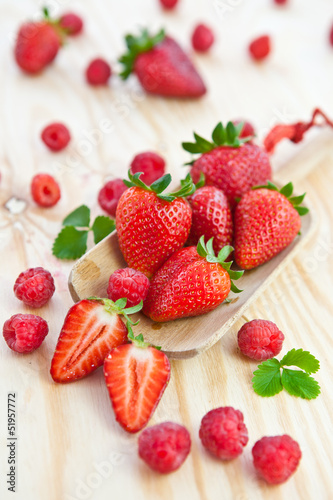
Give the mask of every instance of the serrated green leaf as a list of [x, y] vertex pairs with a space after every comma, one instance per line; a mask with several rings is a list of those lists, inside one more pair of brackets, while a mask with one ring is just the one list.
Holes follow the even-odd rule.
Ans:
[[97, 216], [95, 220], [91, 229], [92, 229], [94, 236], [94, 240], [95, 244], [96, 244], [106, 237], [108, 235], [115, 230], [115, 221], [106, 216]]
[[89, 227], [90, 221], [90, 209], [85, 205], [81, 205], [76, 209], [69, 214], [63, 221], [63, 225], [65, 226], [84, 227]]
[[305, 351], [301, 349], [292, 349], [284, 356], [280, 362], [282, 366], [296, 366], [301, 369], [308, 373], [315, 373], [319, 370], [320, 366], [319, 362], [309, 351]]
[[289, 198], [291, 195], [293, 191], [293, 186], [292, 182], [290, 182], [284, 186], [280, 189], [280, 193], [286, 197]]
[[65, 226], [60, 232], [54, 242], [52, 250], [53, 255], [54, 255], [60, 259], [76, 259], [82, 256], [86, 252], [87, 248], [87, 244], [88, 230], [78, 230], [71, 226]]
[[213, 131], [212, 134], [212, 138], [215, 144], [219, 146], [219, 145], [223, 145], [225, 143], [226, 137], [225, 130], [221, 122], [217, 124], [217, 125]]
[[292, 370], [284, 368], [282, 372], [282, 376], [281, 379], [283, 386], [291, 395], [300, 397], [304, 399], [315, 399], [320, 393], [320, 387], [317, 381], [307, 373], [297, 370]]
[[259, 365], [257, 370], [253, 374], [252, 383], [254, 391], [259, 395], [263, 397], [268, 397], [276, 395], [284, 389], [281, 382], [280, 363], [275, 357], [264, 362]]

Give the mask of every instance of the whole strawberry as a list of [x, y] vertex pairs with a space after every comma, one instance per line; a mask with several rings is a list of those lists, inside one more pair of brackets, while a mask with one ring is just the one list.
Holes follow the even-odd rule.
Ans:
[[192, 209], [192, 224], [188, 244], [196, 246], [201, 236], [204, 235], [206, 243], [210, 238], [214, 238], [213, 243], [214, 252], [218, 253], [224, 246], [232, 244], [233, 232], [233, 226], [232, 215], [229, 204], [225, 195], [221, 190], [211, 186], [205, 186], [198, 189], [188, 200]]
[[168, 36], [162, 30], [156, 35], [152, 37], [145, 28], [137, 38], [132, 35], [127, 35], [125, 39], [129, 51], [118, 60], [125, 66], [120, 76], [124, 79], [127, 79], [131, 73], [135, 73], [144, 89], [149, 93], [163, 96], [188, 98], [199, 97], [206, 93], [206, 88], [202, 79], [194, 67], [189, 58], [175, 40]]
[[150, 278], [165, 261], [185, 244], [190, 231], [192, 215], [190, 205], [183, 197], [193, 194], [195, 187], [189, 175], [181, 182], [182, 186], [179, 191], [169, 194], [162, 194], [171, 181], [171, 175], [167, 174], [156, 181], [149, 187], [139, 179], [141, 171], [133, 175], [129, 172], [130, 181], [124, 181], [129, 188], [123, 194], [118, 203], [116, 214], [116, 227], [118, 235], [119, 245], [125, 260], [129, 267], [140, 271]]
[[225, 246], [216, 257], [214, 253], [212, 239], [205, 245], [203, 235], [199, 241], [197, 248], [193, 247], [184, 248], [175, 253], [157, 272], [152, 278], [147, 297], [144, 303], [143, 312], [154, 321], [161, 322], [192, 316], [197, 316], [213, 310], [225, 300], [231, 290], [237, 293], [241, 291], [233, 284], [232, 279], [237, 280], [242, 276], [243, 271], [234, 271], [230, 269], [232, 262], [225, 262], [225, 260], [234, 249], [229, 246]]
[[236, 208], [234, 216], [234, 229], [235, 233], [234, 242], [236, 263], [243, 269], [252, 269], [270, 260], [290, 244], [301, 230], [301, 216], [308, 212], [307, 208], [299, 206], [303, 201], [305, 194], [292, 198], [293, 186], [290, 182], [280, 190], [269, 181], [266, 186], [260, 186], [246, 193], [241, 199]]
[[222, 122], [217, 125], [212, 134], [213, 143], [207, 140], [194, 133], [195, 143], [190, 143], [186, 142], [182, 144], [185, 150], [193, 154], [198, 154], [202, 155], [193, 163], [191, 170], [191, 175], [195, 183], [199, 181], [201, 172], [205, 175], [205, 184], [214, 186], [222, 190], [228, 198], [231, 208], [235, 206], [236, 200], [255, 185], [264, 183], [272, 178], [272, 173], [268, 155], [263, 149], [256, 145], [246, 143], [253, 138], [241, 138], [244, 123], [240, 123], [235, 126], [232, 122], [228, 122], [227, 126], [223, 127]]

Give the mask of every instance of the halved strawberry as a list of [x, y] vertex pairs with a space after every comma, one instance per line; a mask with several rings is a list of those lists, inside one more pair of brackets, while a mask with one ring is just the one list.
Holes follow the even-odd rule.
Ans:
[[54, 381], [60, 383], [70, 382], [84, 377], [102, 365], [106, 356], [113, 348], [122, 344], [127, 341], [127, 328], [120, 318], [120, 313], [128, 319], [127, 315], [139, 311], [142, 306], [142, 302], [136, 307], [124, 309], [127, 299], [120, 299], [114, 303], [108, 299], [94, 299], [82, 300], [70, 308], [65, 319], [51, 364], [51, 375]]
[[116, 419], [125, 430], [131, 433], [136, 433], [146, 425], [156, 408], [170, 379], [170, 362], [164, 353], [144, 341], [142, 335], [134, 337], [131, 328], [128, 324], [129, 334], [128, 339], [133, 340], [131, 344], [122, 345], [112, 350], [105, 360], [104, 365], [104, 373], [108, 390]]

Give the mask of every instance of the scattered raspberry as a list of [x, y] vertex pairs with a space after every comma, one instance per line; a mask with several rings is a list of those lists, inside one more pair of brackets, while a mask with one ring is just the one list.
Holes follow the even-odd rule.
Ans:
[[59, 23], [61, 27], [65, 30], [68, 35], [73, 36], [74, 36], [82, 32], [83, 28], [83, 21], [81, 17], [74, 13], [71, 12], [63, 14], [60, 18]]
[[287, 435], [281, 435], [283, 436], [264, 437], [255, 443], [252, 451], [254, 466], [261, 476], [270, 484], [277, 484], [285, 482], [295, 471], [297, 468], [302, 455], [300, 448], [297, 442]]
[[59, 185], [53, 177], [48, 174], [42, 173], [34, 176], [31, 183], [31, 192], [33, 200], [39, 205], [43, 207], [51, 207], [55, 205], [59, 200], [61, 196], [60, 189]]
[[241, 132], [239, 136], [241, 138], [245, 138], [251, 136], [255, 136], [255, 130], [252, 124], [249, 122], [245, 120], [237, 119], [239, 120], [234, 120], [233, 123], [235, 126], [239, 124], [240, 123], [244, 123], [244, 125]]
[[86, 70], [86, 76], [87, 82], [91, 85], [95, 86], [102, 85], [106, 85], [112, 73], [110, 65], [102, 58], [96, 58], [90, 62]]
[[242, 353], [252, 359], [263, 361], [274, 357], [281, 351], [284, 338], [284, 335], [273, 322], [267, 320], [255, 319], [244, 324], [238, 332], [238, 344]]
[[333, 47], [333, 25], [330, 31], [330, 35], [329, 37], [330, 43]]
[[182, 465], [190, 451], [191, 443], [190, 434], [184, 426], [170, 422], [166, 422], [145, 429], [141, 434], [139, 438], [139, 457], [144, 460], [150, 468], [161, 473], [167, 473], [175, 471]]
[[143, 172], [140, 178], [145, 184], [149, 186], [155, 181], [164, 175], [165, 171], [165, 162], [163, 158], [157, 154], [152, 152], [144, 152], [135, 156], [130, 166], [131, 171], [132, 175], [138, 172]]
[[178, 2], [178, 0], [159, 0], [163, 8], [169, 10], [173, 9], [177, 4]]
[[214, 42], [214, 34], [212, 30], [207, 26], [203, 24], [196, 25], [196, 27], [192, 35], [192, 45], [195, 50], [200, 52], [204, 52], [208, 51]]
[[126, 307], [131, 307], [137, 305], [141, 300], [144, 301], [148, 293], [150, 283], [148, 278], [141, 272], [128, 267], [129, 268], [120, 269], [116, 270], [110, 277], [107, 292], [108, 298], [115, 301], [121, 298], [127, 298]]
[[63, 149], [67, 146], [71, 138], [70, 133], [68, 129], [64, 124], [60, 123], [53, 123], [48, 126], [44, 128], [42, 132], [41, 137], [46, 146], [51, 150], [55, 152], [61, 151]]
[[54, 280], [50, 272], [40, 267], [31, 268], [21, 273], [18, 277], [14, 285], [14, 292], [17, 298], [22, 301], [27, 305], [34, 308], [39, 308], [46, 304], [53, 294], [55, 290]]
[[248, 441], [248, 432], [243, 420], [243, 413], [231, 407], [221, 407], [210, 411], [202, 418], [199, 434], [200, 438], [204, 447], [221, 460], [229, 460], [234, 458], [241, 454]]
[[101, 189], [98, 196], [98, 201], [102, 209], [106, 212], [113, 217], [115, 217], [117, 205], [120, 198], [123, 193], [127, 188], [122, 179], [113, 179], [115, 180], [108, 181]]
[[265, 35], [264, 35], [252, 41], [249, 46], [249, 51], [254, 60], [260, 61], [265, 59], [269, 54], [271, 50], [271, 41], [269, 36]]
[[20, 353], [33, 351], [39, 347], [48, 333], [48, 324], [44, 319], [38, 316], [30, 314], [15, 314], [3, 324], [3, 336], [8, 346], [13, 350]]
[[279, 5], [283, 5], [287, 4], [288, 0], [274, 0], [275, 3]]

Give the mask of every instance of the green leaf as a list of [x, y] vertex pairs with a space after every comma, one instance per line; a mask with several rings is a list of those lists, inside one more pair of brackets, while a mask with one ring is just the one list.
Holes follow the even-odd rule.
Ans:
[[78, 230], [71, 226], [65, 226], [60, 232], [54, 242], [52, 250], [53, 255], [54, 255], [60, 259], [76, 259], [82, 256], [86, 252], [87, 248], [87, 244], [88, 230]]
[[300, 207], [296, 206], [295, 209], [299, 214], [301, 216], [306, 215], [309, 211], [309, 209], [305, 207]]
[[290, 182], [284, 186], [280, 189], [280, 193], [286, 197], [287, 198], [289, 198], [293, 192], [293, 186], [292, 182]]
[[90, 221], [90, 209], [85, 205], [81, 205], [76, 209], [69, 214], [63, 221], [63, 225], [65, 226], [84, 227], [89, 227]]
[[208, 141], [194, 132], [194, 137], [201, 150], [201, 152], [208, 152], [212, 150], [213, 149], [212, 144], [212, 143]]
[[227, 140], [229, 144], [233, 144], [236, 138], [237, 134], [235, 127], [233, 123], [229, 121], [227, 124], [226, 128], [226, 132]]
[[196, 190], [204, 186], [205, 184], [205, 176], [203, 172], [200, 172], [200, 174], [199, 181], [195, 184]]
[[232, 246], [228, 245], [226, 245], [219, 251], [218, 255], [218, 259], [220, 263], [225, 261], [228, 256], [232, 253], [234, 249]]
[[170, 174], [165, 174], [160, 178], [153, 182], [150, 187], [155, 193], [159, 194], [163, 192], [169, 185], [170, 184], [172, 179]]
[[280, 362], [282, 366], [296, 366], [301, 369], [308, 373], [315, 373], [319, 370], [320, 366], [319, 362], [309, 351], [305, 351], [301, 349], [292, 349], [284, 356]]
[[135, 312], [139, 312], [142, 308], [143, 306], [143, 302], [141, 299], [140, 303], [135, 306], [130, 307], [123, 310], [123, 312], [127, 314], [127, 315], [137, 313]]
[[300, 205], [303, 201], [306, 194], [306, 193], [303, 194], [298, 196], [292, 197], [289, 198], [289, 200], [292, 204], [294, 206]]
[[207, 255], [207, 251], [204, 239], [204, 235], [202, 236], [201, 236], [198, 242], [197, 247], [197, 253], [202, 257], [206, 257]]
[[91, 229], [92, 229], [94, 236], [94, 241], [96, 245], [99, 242], [112, 232], [114, 231], [115, 227], [115, 221], [106, 216], [97, 216], [95, 220]]
[[233, 280], [237, 280], [241, 278], [243, 276], [244, 272], [243, 270], [241, 271], [239, 271], [229, 270], [228, 273], [231, 279]]
[[283, 386], [291, 395], [300, 397], [304, 399], [315, 399], [320, 393], [320, 387], [317, 381], [307, 373], [297, 370], [292, 370], [284, 368], [282, 373], [282, 377], [281, 379]]
[[231, 282], [231, 291], [234, 293], [240, 293], [244, 290], [238, 288], [233, 282], [232, 280]]
[[215, 144], [219, 146], [224, 144], [226, 140], [226, 136], [224, 128], [221, 122], [219, 122], [215, 128], [212, 133], [212, 138]]
[[252, 383], [254, 391], [259, 395], [263, 397], [269, 397], [279, 393], [284, 389], [281, 382], [280, 365], [279, 361], [275, 357], [264, 362], [259, 365], [257, 370], [253, 374]]
[[119, 299], [115, 302], [115, 306], [120, 309], [124, 309], [126, 305], [127, 301], [127, 298], [124, 297]]
[[198, 144], [189, 142], [183, 142], [182, 145], [183, 149], [192, 154], [197, 154], [202, 152], [201, 149]]

